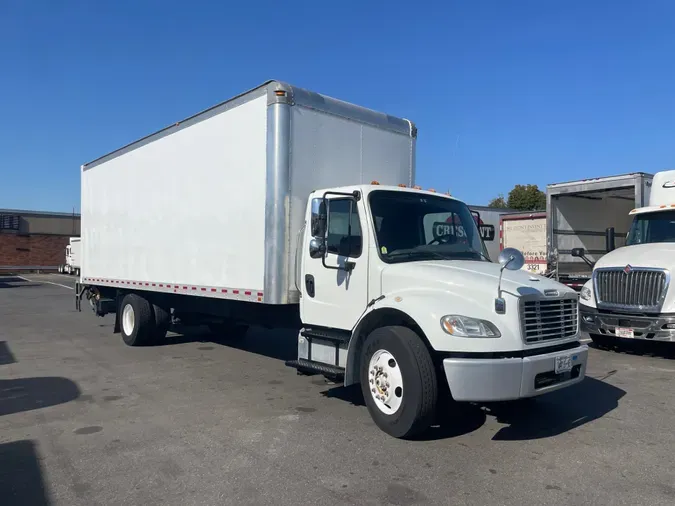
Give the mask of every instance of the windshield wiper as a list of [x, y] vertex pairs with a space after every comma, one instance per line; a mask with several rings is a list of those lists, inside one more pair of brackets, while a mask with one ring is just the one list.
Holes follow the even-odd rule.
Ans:
[[400, 250], [398, 251], [394, 251], [388, 254], [387, 257], [392, 259], [398, 257], [405, 257], [409, 258], [420, 257], [424, 257], [431, 256], [432, 258], [436, 258], [444, 260], [450, 259], [447, 256], [435, 251], [425, 250]]

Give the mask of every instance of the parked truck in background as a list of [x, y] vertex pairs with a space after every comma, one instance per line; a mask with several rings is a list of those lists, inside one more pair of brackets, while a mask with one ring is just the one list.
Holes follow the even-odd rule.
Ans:
[[[593, 266], [607, 251], [605, 237], [608, 229], [614, 229], [617, 246], [623, 246], [631, 223], [630, 210], [647, 206], [653, 175], [644, 173], [633, 173], [616, 176], [612, 176], [547, 185], [547, 206], [548, 222], [547, 226], [548, 246], [552, 274], [561, 282], [578, 290], [590, 279]], [[586, 254], [582, 257], [572, 255], [573, 250], [583, 248]]]
[[416, 130], [413, 123], [282, 83], [272, 81], [82, 166], [82, 211], [83, 265], [76, 303], [87, 298], [97, 315], [115, 313], [115, 329], [130, 346], [149, 345], [163, 339], [172, 320], [207, 325], [226, 338], [241, 337], [250, 325], [298, 328], [297, 359], [288, 363], [299, 371], [341, 379], [345, 385], [360, 384], [369, 412], [378, 426], [393, 437], [408, 437], [431, 425], [439, 398], [452, 396], [456, 401], [500, 401], [540, 395], [580, 382], [586, 373], [587, 347], [578, 340], [578, 294], [557, 282], [518, 271], [523, 257], [515, 250], [504, 250], [498, 263], [489, 262], [473, 215], [465, 204], [446, 195], [414, 189]]
[[81, 237], [71, 237], [68, 244], [65, 249], [65, 263], [58, 266], [58, 272], [64, 274], [71, 274], [79, 276], [81, 267]]
[[[671, 285], [671, 277], [675, 269], [675, 169], [657, 173], [651, 178], [645, 192], [649, 196], [644, 206], [626, 212], [629, 222], [627, 237], [610, 228], [606, 236], [606, 249], [610, 251], [595, 262], [591, 280], [586, 282], [580, 293], [581, 326], [598, 345], [606, 345], [619, 342], [620, 338], [670, 342], [675, 341], [675, 291]], [[590, 253], [584, 248], [577, 248], [571, 253], [578, 258], [583, 258]], [[615, 249], [615, 240], [621, 245]]]
[[525, 258], [525, 262], [522, 268], [530, 273], [543, 275], [547, 274], [547, 259], [546, 226], [547, 216], [545, 212], [522, 212], [502, 215], [500, 220], [499, 233], [499, 245], [501, 250], [508, 248], [515, 248], [522, 252]]

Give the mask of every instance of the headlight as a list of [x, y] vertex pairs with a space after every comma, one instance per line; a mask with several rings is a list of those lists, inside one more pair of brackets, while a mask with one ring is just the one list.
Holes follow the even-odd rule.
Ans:
[[583, 287], [580, 292], [580, 298], [587, 301], [591, 300], [592, 294], [591, 290], [587, 287]]
[[496, 337], [500, 337], [501, 335], [497, 328], [490, 322], [486, 320], [477, 319], [459, 315], [448, 315], [441, 318], [441, 327], [446, 333], [457, 337], [486, 337], [491, 338]]

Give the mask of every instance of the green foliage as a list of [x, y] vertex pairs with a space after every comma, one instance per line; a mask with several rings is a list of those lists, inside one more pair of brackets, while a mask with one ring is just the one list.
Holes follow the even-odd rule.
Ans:
[[540, 190], [537, 185], [527, 184], [529, 185], [517, 185], [509, 192], [507, 200], [501, 193], [489, 202], [488, 207], [495, 208], [506, 208], [523, 211], [546, 210], [546, 194]]
[[492, 199], [488, 204], [488, 207], [495, 208], [507, 208], [507, 203], [503, 195], [499, 194], [496, 198]]
[[525, 211], [542, 210], [546, 209], [546, 194], [540, 190], [537, 185], [527, 184], [529, 185], [516, 185], [509, 194], [507, 202], [508, 208]]

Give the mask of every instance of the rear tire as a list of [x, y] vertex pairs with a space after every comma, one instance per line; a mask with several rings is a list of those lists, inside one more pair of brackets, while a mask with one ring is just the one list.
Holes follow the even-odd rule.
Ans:
[[120, 306], [120, 330], [125, 344], [132, 346], [146, 346], [152, 344], [154, 340], [156, 329], [155, 318], [153, 314], [152, 307], [147, 300], [135, 294], [129, 294], [124, 297]]
[[398, 326], [389, 326], [376, 329], [367, 337], [362, 350], [360, 377], [362, 391], [369, 413], [378, 427], [391, 436], [398, 438], [410, 438], [428, 429], [434, 420], [438, 398], [438, 387], [435, 369], [429, 352], [421, 338], [409, 328]]

